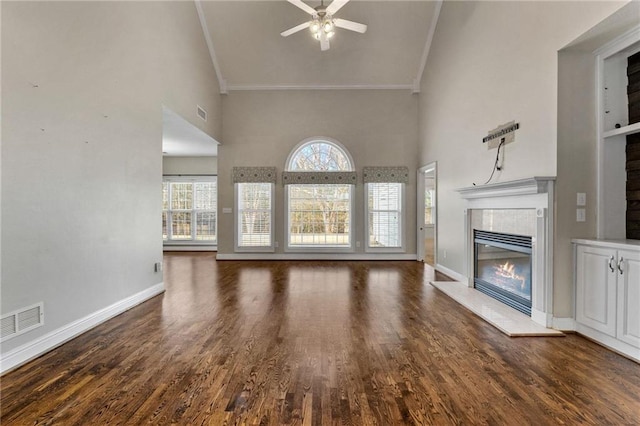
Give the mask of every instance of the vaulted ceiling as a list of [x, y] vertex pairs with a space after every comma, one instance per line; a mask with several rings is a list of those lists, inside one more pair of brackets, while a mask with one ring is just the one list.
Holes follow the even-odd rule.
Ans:
[[[309, 20], [310, 16], [300, 9], [284, 0], [263, 1], [196, 1], [201, 21], [221, 84], [221, 92], [258, 89], [323, 88], [349, 88], [356, 87], [417, 89], [422, 72], [440, 5], [439, 1], [364, 1], [352, 0], [336, 13], [336, 17], [367, 24], [368, 28], [364, 35], [338, 28], [329, 51], [321, 51], [319, 42], [314, 39], [307, 29], [285, 38], [281, 36], [281, 32]], [[319, 5], [320, 1], [305, 1], [311, 8]]]

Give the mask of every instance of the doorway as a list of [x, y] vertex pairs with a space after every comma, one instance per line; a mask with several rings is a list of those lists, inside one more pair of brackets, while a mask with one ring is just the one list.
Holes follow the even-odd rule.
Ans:
[[437, 195], [437, 164], [434, 162], [419, 168], [417, 179], [417, 222], [417, 248], [418, 260], [435, 267], [437, 262], [436, 256], [437, 238], [437, 211], [436, 207]]

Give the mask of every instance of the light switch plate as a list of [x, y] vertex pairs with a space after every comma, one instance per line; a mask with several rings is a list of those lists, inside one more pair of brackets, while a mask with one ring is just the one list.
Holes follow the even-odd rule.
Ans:
[[578, 208], [577, 210], [576, 208], [576, 221], [579, 222], [585, 222], [586, 220], [586, 210], [582, 208]]
[[578, 192], [577, 195], [576, 205], [579, 206], [586, 206], [586, 193], [582, 193]]

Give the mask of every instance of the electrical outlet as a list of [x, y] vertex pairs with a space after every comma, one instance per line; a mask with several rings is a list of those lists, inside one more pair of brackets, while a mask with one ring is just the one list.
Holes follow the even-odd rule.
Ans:
[[222, 209], [222, 213], [225, 214], [231, 214], [232, 212], [232, 208], [228, 207], [223, 207]]
[[154, 270], [157, 274], [157, 272], [162, 272], [162, 262], [156, 262], [154, 265]]
[[274, 243], [275, 248], [278, 248], [279, 247], [279, 243], [280, 242], [276, 241]]
[[447, 250], [445, 250], [447, 249], [443, 250], [443, 258], [446, 259], [447, 257]]
[[582, 193], [578, 192], [577, 195], [576, 205], [579, 206], [586, 206], [586, 193]]
[[579, 222], [585, 222], [586, 220], [586, 210], [583, 208], [580, 208], [576, 209], [576, 221]]
[[356, 243], [356, 247], [359, 248], [360, 248], [361, 244], [360, 241], [357, 241]]

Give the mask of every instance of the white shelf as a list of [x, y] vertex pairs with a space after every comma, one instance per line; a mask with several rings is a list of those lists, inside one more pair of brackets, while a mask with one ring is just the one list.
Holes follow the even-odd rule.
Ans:
[[640, 122], [615, 129], [603, 132], [603, 138], [608, 138], [616, 136], [624, 135], [628, 135], [638, 133], [640, 133]]

